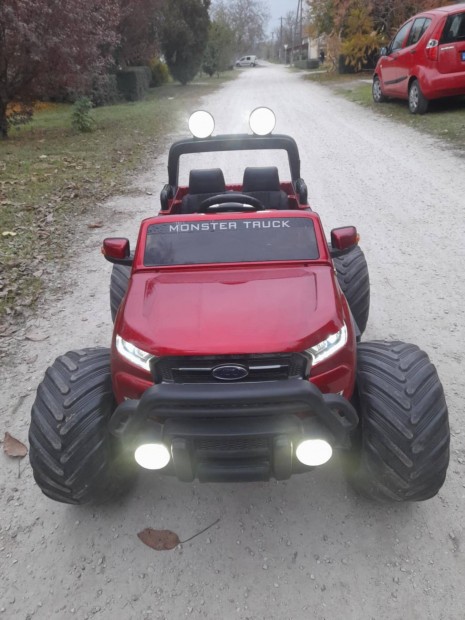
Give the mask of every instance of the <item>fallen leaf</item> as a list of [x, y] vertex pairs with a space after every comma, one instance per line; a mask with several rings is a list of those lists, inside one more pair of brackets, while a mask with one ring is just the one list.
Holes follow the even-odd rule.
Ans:
[[4, 451], [8, 456], [13, 457], [17, 457], [22, 458], [26, 456], [28, 451], [27, 447], [21, 442], [15, 438], [11, 436], [8, 432], [5, 432], [3, 447]]
[[45, 334], [41, 334], [40, 332], [30, 331], [32, 332], [28, 332], [25, 336], [25, 339], [28, 340], [35, 342], [40, 342], [46, 340], [49, 336]]
[[138, 538], [146, 545], [156, 550], [173, 550], [180, 542], [180, 540], [176, 533], [169, 530], [155, 530], [151, 528], [146, 528], [137, 534]]
[[96, 222], [87, 224], [87, 226], [89, 229], [93, 229], [102, 228], [104, 224], [103, 223], [102, 221], [100, 221]]

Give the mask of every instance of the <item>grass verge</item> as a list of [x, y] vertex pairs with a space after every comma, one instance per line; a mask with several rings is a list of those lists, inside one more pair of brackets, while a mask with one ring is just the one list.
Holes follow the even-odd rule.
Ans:
[[113, 195], [125, 193], [130, 176], [140, 167], [148, 155], [162, 148], [163, 137], [172, 130], [183, 112], [192, 111], [197, 100], [235, 76], [229, 75], [223, 79], [205, 79], [183, 87], [176, 84], [169, 84], [152, 90], [144, 101], [107, 106], [91, 111], [96, 123], [96, 130], [91, 133], [77, 133], [71, 129], [71, 105], [54, 104], [36, 113], [31, 123], [11, 131], [9, 139], [0, 143], [0, 337], [15, 333], [22, 318], [30, 312], [44, 287], [46, 265], [48, 261], [66, 261], [66, 251], [73, 233], [69, 226], [69, 220], [90, 211], [95, 205]]
[[372, 99], [371, 88], [371, 73], [364, 73], [359, 76], [349, 75], [340, 75], [329, 73], [314, 73], [308, 75], [308, 79], [329, 87], [339, 94], [354, 102], [371, 109], [376, 113], [443, 140], [447, 144], [465, 155], [465, 103], [464, 98], [437, 100], [430, 102], [428, 113], [424, 115], [412, 115], [409, 111], [407, 101], [395, 100], [390, 100], [382, 104], [375, 104]]

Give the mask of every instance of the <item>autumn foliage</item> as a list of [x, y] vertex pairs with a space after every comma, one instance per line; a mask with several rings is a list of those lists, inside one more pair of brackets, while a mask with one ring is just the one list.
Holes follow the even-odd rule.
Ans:
[[158, 45], [156, 23], [162, 4], [162, 0], [120, 0], [120, 20], [118, 28], [119, 43], [116, 52], [116, 58], [118, 65], [126, 66], [149, 65], [158, 50]]
[[73, 88], [78, 92], [84, 89], [91, 77], [104, 71], [111, 58], [111, 52], [117, 41], [116, 29], [119, 19], [119, 0], [3, 0], [0, 4], [0, 137], [7, 137], [6, 109], [9, 102], [18, 101], [26, 103], [36, 98], [55, 93], [60, 89]]
[[347, 64], [351, 65], [356, 70], [360, 70], [366, 58], [391, 38], [399, 26], [411, 16], [421, 11], [451, 3], [445, 0], [385, 0], [306, 0], [309, 5], [312, 24], [318, 35], [325, 34], [327, 38], [328, 58], [336, 68], [340, 55], [343, 55]]

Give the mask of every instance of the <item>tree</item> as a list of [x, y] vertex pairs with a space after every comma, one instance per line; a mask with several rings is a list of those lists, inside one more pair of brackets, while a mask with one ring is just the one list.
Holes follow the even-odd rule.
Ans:
[[357, 1], [349, 11], [346, 22], [344, 32], [344, 39], [341, 46], [341, 52], [345, 59], [345, 63], [350, 66], [356, 71], [361, 71], [367, 58], [379, 48], [380, 39], [374, 28], [373, 20], [366, 2]]
[[158, 51], [158, 44], [156, 28], [157, 16], [162, 5], [162, 0], [120, 0], [120, 19], [118, 30], [120, 42], [115, 55], [118, 65], [128, 66], [148, 65]]
[[341, 50], [342, 42], [344, 38], [344, 32], [349, 15], [351, 10], [355, 4], [357, 0], [307, 0], [311, 9], [311, 16], [312, 22], [316, 25], [318, 34], [327, 34], [327, 59], [332, 65], [333, 69], [337, 68]]
[[93, 76], [103, 72], [112, 60], [111, 52], [117, 41], [116, 29], [119, 18], [119, 0], [2, 0], [0, 7], [0, 138], [7, 138], [8, 126], [6, 114], [8, 104], [14, 102], [26, 104], [37, 98], [56, 92], [61, 88], [71, 88], [84, 93]]
[[[362, 4], [368, 9], [371, 5], [371, 12], [376, 31], [389, 37], [393, 35], [396, 29], [411, 16], [421, 11], [450, 4], [449, 0], [373, 0]], [[310, 8], [312, 22], [316, 27], [318, 34], [336, 34], [342, 18], [342, 23], [355, 4], [352, 0], [306, 0]]]
[[210, 76], [214, 74], [226, 70], [233, 64], [235, 44], [235, 36], [233, 31], [225, 23], [213, 21], [210, 26], [208, 41], [203, 60], [202, 67], [205, 72]]
[[171, 74], [174, 78], [184, 85], [193, 79], [201, 67], [203, 56], [207, 43], [210, 20], [208, 12], [210, 5], [210, 0], [164, 0], [162, 11], [159, 17], [158, 27], [161, 47]]
[[436, 7], [443, 6], [451, 3], [447, 0], [410, 0], [406, 2], [405, 0], [373, 0], [373, 16], [375, 25], [377, 30], [388, 38], [392, 36], [400, 25], [410, 17], [416, 13]]
[[226, 24], [235, 34], [235, 54], [240, 55], [257, 51], [259, 44], [266, 39], [265, 28], [269, 20], [270, 15], [265, 3], [260, 0], [215, 0], [212, 10], [212, 15], [214, 20]]

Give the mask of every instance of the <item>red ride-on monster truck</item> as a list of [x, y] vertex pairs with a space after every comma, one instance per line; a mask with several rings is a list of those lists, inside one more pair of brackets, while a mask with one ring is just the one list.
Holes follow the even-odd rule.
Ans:
[[[364, 256], [357, 244], [358, 234], [353, 226], [332, 230], [330, 244], [326, 240], [319, 216], [307, 205], [307, 187], [301, 178], [298, 145], [289, 136], [272, 134], [263, 119], [275, 121], [271, 112], [260, 108], [251, 115], [252, 134], [211, 136], [212, 129], [171, 145], [168, 166], [169, 183], [161, 191], [161, 213], [142, 222], [134, 254], [125, 238], [104, 239], [104, 256], [114, 264], [110, 292], [114, 329], [111, 348], [92, 348], [68, 352], [52, 363], [38, 389], [30, 429], [30, 458], [36, 482], [47, 496], [60, 502], [81, 503], [106, 498], [127, 488], [138, 466], [173, 474], [183, 481], [222, 481], [282, 480], [325, 464], [337, 449], [345, 455], [341, 461], [350, 482], [367, 497], [388, 501], [420, 501], [434, 496], [444, 482], [449, 458], [448, 412], [441, 383], [427, 355], [415, 346], [399, 342], [360, 342], [369, 312], [369, 276]], [[225, 184], [222, 169], [191, 169], [188, 187], [178, 186], [180, 156], [211, 152], [285, 150], [292, 180], [281, 183], [276, 167], [247, 167], [241, 183]], [[198, 113], [194, 119], [211, 120], [207, 113]]]

